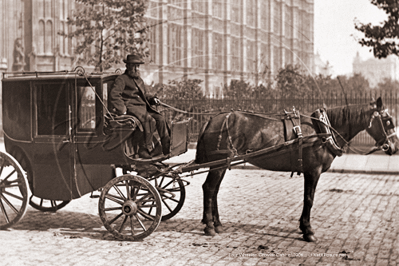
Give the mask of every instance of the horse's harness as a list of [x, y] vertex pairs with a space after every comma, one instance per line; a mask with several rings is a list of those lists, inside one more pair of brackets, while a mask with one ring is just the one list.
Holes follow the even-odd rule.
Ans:
[[389, 114], [387, 109], [384, 110], [380, 112], [376, 111], [372, 115], [368, 128], [371, 128], [373, 120], [377, 118], [379, 123], [381, 126], [383, 130], [384, 135], [381, 140], [377, 141], [376, 142], [376, 146], [381, 148], [383, 151], [387, 151], [389, 148], [390, 138], [396, 134], [395, 130], [394, 131], [394, 132], [389, 135], [388, 136], [387, 131], [391, 129], [395, 129], [392, 119], [392, 116]]
[[[345, 141], [345, 145], [350, 144], [333, 128], [332, 128], [326, 112], [323, 108], [321, 108], [312, 113], [311, 117], [315, 130], [317, 134], [324, 134], [322, 140], [332, 154], [336, 156], [340, 156], [344, 153], [344, 149], [339, 146], [337, 140], [337, 136], [338, 136]], [[294, 107], [293, 110], [289, 112], [284, 110], [284, 113], [281, 117], [284, 127], [284, 134], [285, 142], [298, 138], [298, 169], [300, 169], [299, 174], [302, 172], [303, 166], [302, 151], [303, 137], [300, 119], [301, 115]], [[371, 117], [368, 128], [371, 128], [374, 119], [378, 119], [384, 135], [382, 139], [376, 142], [376, 146], [384, 151], [389, 150], [389, 138], [395, 135], [396, 131], [389, 135], [388, 136], [387, 131], [394, 128], [392, 121], [392, 116], [390, 116], [387, 110], [380, 111], [382, 112], [375, 111]], [[233, 112], [229, 112], [226, 116], [222, 124], [218, 138], [217, 147], [215, 153], [227, 153], [229, 158], [233, 157], [238, 155], [237, 149], [234, 146], [229, 129], [228, 119]], [[225, 129], [227, 134], [227, 150], [220, 150], [220, 146], [222, 141], [222, 136]], [[270, 119], [272, 119], [261, 114], [257, 114], [251, 113], [251, 114]]]

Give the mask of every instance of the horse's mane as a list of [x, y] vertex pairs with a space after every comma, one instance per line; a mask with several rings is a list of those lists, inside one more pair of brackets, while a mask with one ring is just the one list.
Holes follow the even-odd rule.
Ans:
[[330, 122], [333, 127], [339, 127], [350, 124], [368, 124], [368, 115], [367, 113], [369, 109], [370, 104], [361, 104], [359, 105], [350, 105], [338, 107], [331, 108], [326, 110]]

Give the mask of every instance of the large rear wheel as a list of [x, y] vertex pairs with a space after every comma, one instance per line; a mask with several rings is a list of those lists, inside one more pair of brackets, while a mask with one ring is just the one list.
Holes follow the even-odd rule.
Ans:
[[148, 236], [157, 229], [160, 223], [162, 214], [161, 200], [158, 191], [146, 180], [139, 176], [127, 174], [110, 180], [103, 188], [99, 200], [99, 215], [106, 229], [117, 238], [123, 240], [140, 240]]
[[28, 182], [19, 163], [11, 156], [6, 153], [0, 152], [0, 229], [3, 230], [12, 226], [22, 219], [26, 212], [28, 205]]

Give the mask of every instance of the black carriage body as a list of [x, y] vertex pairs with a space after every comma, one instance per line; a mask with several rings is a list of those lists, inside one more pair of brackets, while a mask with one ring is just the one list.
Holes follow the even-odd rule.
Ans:
[[[27, 173], [28, 180], [32, 194], [42, 199], [59, 200], [72, 200], [102, 187], [113, 178], [114, 165], [131, 165], [135, 162], [125, 156], [124, 145], [109, 145], [109, 136], [104, 133], [105, 116], [108, 105], [108, 94], [117, 75], [98, 74], [85, 77], [74, 74], [42, 74], [34, 75], [6, 76], [3, 80], [3, 124], [5, 150], [18, 160]], [[172, 141], [176, 142], [184, 140], [179, 149], [174, 151], [175, 155], [180, 154], [187, 151], [187, 138], [186, 125], [176, 125], [174, 137], [172, 132]], [[117, 142], [124, 139], [132, 131], [121, 130], [114, 133], [113, 139]]]

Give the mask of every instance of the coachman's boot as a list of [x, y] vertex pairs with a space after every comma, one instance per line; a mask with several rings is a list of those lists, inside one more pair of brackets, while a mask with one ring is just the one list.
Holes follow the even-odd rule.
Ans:
[[152, 158], [148, 150], [144, 145], [140, 145], [139, 148], [138, 152], [139, 158], [146, 159], [150, 159]]
[[169, 136], [168, 136], [161, 138], [162, 151], [164, 155], [166, 155], [170, 154], [171, 150], [170, 152], [170, 140]]

